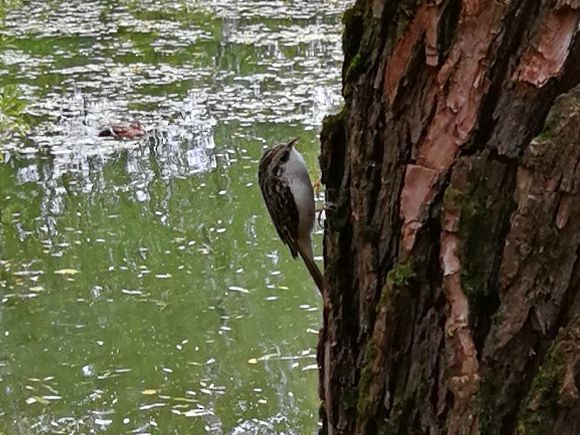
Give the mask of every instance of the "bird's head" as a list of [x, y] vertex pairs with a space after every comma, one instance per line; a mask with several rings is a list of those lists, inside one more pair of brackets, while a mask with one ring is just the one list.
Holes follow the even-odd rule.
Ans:
[[269, 170], [270, 173], [275, 174], [279, 176], [283, 170], [282, 168], [286, 165], [291, 158], [292, 153], [294, 149], [294, 146], [298, 139], [294, 138], [289, 143], [277, 145], [265, 151], [260, 161], [260, 170], [262, 171]]

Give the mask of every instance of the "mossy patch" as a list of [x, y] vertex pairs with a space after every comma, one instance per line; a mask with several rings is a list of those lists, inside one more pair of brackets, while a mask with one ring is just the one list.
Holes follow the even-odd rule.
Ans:
[[[377, 369], [382, 363], [381, 349], [377, 347], [376, 339], [371, 338], [367, 343], [364, 352], [363, 364], [361, 365], [360, 376], [358, 386], [358, 399], [356, 408], [359, 416], [363, 419], [374, 414], [379, 403], [376, 396], [378, 392], [376, 388], [377, 382], [382, 383], [381, 376]], [[381, 297], [378, 310], [394, 310], [394, 296], [399, 292], [410, 284], [415, 276], [414, 264], [409, 260], [395, 265], [391, 269], [387, 274], [384, 285], [381, 292]]]
[[554, 135], [554, 131], [548, 128], [545, 128], [542, 132], [535, 137], [535, 139], [539, 141], [543, 141], [550, 140]]
[[346, 84], [356, 76], [363, 72], [365, 64], [366, 56], [362, 49], [365, 32], [370, 31], [370, 26], [365, 24], [365, 7], [363, 1], [358, 1], [343, 14], [344, 31], [343, 38], [344, 65], [343, 68], [343, 84]]
[[471, 189], [463, 191], [449, 186], [445, 191], [443, 203], [445, 207], [452, 210], [456, 210], [459, 214], [459, 232], [462, 236], [462, 261], [461, 280], [463, 289], [472, 304], [476, 304], [481, 292], [486, 292], [487, 284], [487, 277], [484, 270], [480, 269], [480, 258], [482, 246], [485, 241], [486, 234], [482, 230], [490, 218], [490, 214], [484, 205], [488, 194], [486, 190]]
[[542, 365], [534, 378], [529, 392], [526, 398], [518, 419], [517, 432], [518, 435], [541, 434], [551, 433], [551, 429], [557, 412], [558, 405], [563, 363], [562, 356], [557, 348], [552, 348], [547, 355]]
[[476, 215], [478, 207], [478, 200], [471, 195], [463, 191], [461, 191], [452, 187], [446, 189], [444, 196], [444, 203], [446, 207], [457, 208], [460, 210], [460, 216], [461, 222], [465, 224], [467, 219], [469, 219]]
[[415, 275], [413, 265], [411, 261], [407, 261], [396, 265], [387, 273], [386, 281], [387, 285], [391, 284], [398, 287], [409, 285], [411, 280]]
[[377, 405], [376, 401], [369, 392], [376, 381], [377, 374], [371, 366], [377, 356], [378, 351], [375, 344], [372, 339], [367, 344], [365, 354], [364, 364], [362, 365], [360, 374], [358, 391], [357, 406], [356, 406], [358, 415], [363, 417], [372, 414]]
[[364, 60], [360, 52], [357, 53], [352, 59], [349, 64], [347, 68], [346, 75], [347, 78], [352, 78], [359, 75], [363, 72], [365, 67]]
[[387, 307], [402, 288], [409, 286], [412, 280], [416, 275], [413, 263], [409, 260], [392, 267], [390, 271], [387, 274], [386, 280], [381, 292], [381, 296], [379, 306], [381, 308]]
[[325, 116], [323, 120], [322, 125], [321, 138], [330, 137], [336, 133], [344, 131], [345, 126], [346, 110], [344, 105], [340, 112], [333, 114]]

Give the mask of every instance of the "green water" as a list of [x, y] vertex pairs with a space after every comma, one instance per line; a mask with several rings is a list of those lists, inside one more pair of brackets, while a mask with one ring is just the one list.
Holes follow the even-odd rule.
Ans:
[[[25, 104], [26, 135], [9, 129], [0, 133], [0, 434], [75, 433], [309, 434], [317, 431], [318, 419], [316, 347], [320, 318], [320, 298], [307, 273], [280, 242], [263, 206], [256, 179], [256, 167], [264, 146], [296, 136], [315, 179], [317, 175], [318, 135], [322, 118], [340, 105], [340, 15], [350, 2], [334, 0], [300, 1], [38, 1], [12, 1], [0, 6], [0, 87], [14, 85]], [[136, 117], [149, 133], [139, 141], [120, 141], [96, 137], [100, 127]], [[315, 235], [316, 253], [321, 253], [321, 229]]]

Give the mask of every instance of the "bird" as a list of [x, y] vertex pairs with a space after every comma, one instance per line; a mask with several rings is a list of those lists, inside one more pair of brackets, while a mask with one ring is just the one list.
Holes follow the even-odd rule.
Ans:
[[130, 125], [122, 124], [115, 124], [101, 129], [98, 134], [99, 137], [109, 137], [125, 139], [134, 139], [143, 137], [145, 135], [145, 131], [139, 121], [132, 121]]
[[298, 139], [294, 138], [286, 144], [276, 145], [266, 150], [260, 159], [258, 171], [258, 181], [265, 204], [274, 225], [281, 240], [288, 246], [294, 260], [300, 255], [316, 285], [321, 292], [323, 288], [323, 275], [314, 260], [311, 236], [315, 218], [315, 209], [313, 188], [305, 161], [295, 146]]

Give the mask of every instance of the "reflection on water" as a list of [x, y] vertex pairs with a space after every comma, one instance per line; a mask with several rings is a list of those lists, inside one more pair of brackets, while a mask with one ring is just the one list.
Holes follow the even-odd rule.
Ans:
[[[0, 86], [15, 82], [27, 104], [32, 126], [27, 138], [8, 133], [0, 148], [0, 433], [159, 432], [163, 433], [302, 434], [316, 431], [318, 407], [315, 349], [320, 318], [319, 297], [306, 271], [291, 259], [268, 220], [256, 183], [256, 168], [263, 146], [295, 136], [316, 178], [317, 134], [323, 116], [340, 105], [341, 15], [350, 0], [239, 1], [213, 0], [184, 1], [42, 1], [12, 2], [0, 28], [6, 37], [0, 48]], [[100, 128], [117, 121], [137, 119], [145, 126], [148, 136], [135, 142], [96, 137]]]

